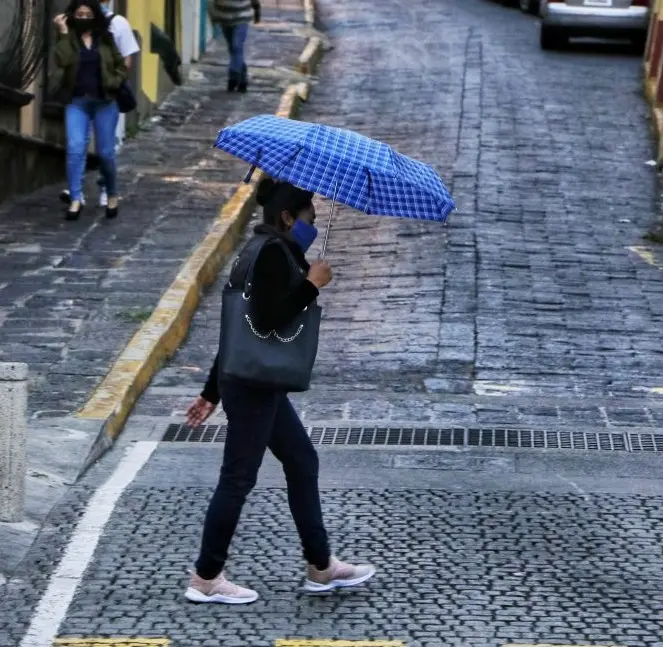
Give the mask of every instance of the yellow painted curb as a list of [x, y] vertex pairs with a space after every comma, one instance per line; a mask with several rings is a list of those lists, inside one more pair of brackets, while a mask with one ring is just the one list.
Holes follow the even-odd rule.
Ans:
[[658, 148], [657, 163], [663, 163], [663, 139], [662, 141], [663, 134], [663, 108], [655, 107], [652, 110], [654, 130], [658, 139]]
[[[193, 316], [199, 304], [201, 291], [215, 280], [220, 269], [232, 253], [255, 206], [256, 187], [261, 175], [258, 171], [250, 184], [240, 183], [236, 191], [220, 211], [209, 232], [180, 270], [175, 279], [163, 295], [149, 319], [138, 330], [112, 367], [103, 381], [77, 415], [80, 418], [102, 421], [102, 429], [82, 469], [81, 474], [108, 448], [119, 435], [136, 402], [166, 359], [173, 355], [187, 333]], [[283, 94], [276, 115], [293, 119], [302, 101], [307, 99], [311, 86], [304, 82], [290, 85]], [[305, 0], [305, 6], [313, 6], [312, 2]]]
[[315, 25], [316, 13], [315, 0], [303, 0], [305, 17], [305, 21], [308, 25], [313, 26]]
[[644, 81], [644, 88], [645, 96], [647, 100], [650, 104], [653, 104], [655, 100], [655, 81], [646, 74]]
[[312, 37], [309, 41], [301, 56], [300, 56], [296, 65], [296, 70], [301, 73], [310, 75], [314, 73], [316, 68], [322, 57], [323, 53], [323, 41], [318, 37]]
[[663, 107], [655, 106], [655, 85], [654, 81], [645, 76], [644, 83], [644, 92], [646, 100], [649, 103], [652, 126], [657, 143], [657, 153], [656, 160], [659, 164], [663, 163]]

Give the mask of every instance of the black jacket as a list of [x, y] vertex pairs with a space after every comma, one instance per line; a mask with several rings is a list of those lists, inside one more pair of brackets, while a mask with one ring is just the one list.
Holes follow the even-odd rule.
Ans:
[[[254, 271], [252, 290], [255, 326], [264, 331], [278, 330], [289, 323], [318, 297], [319, 292], [315, 285], [307, 280], [300, 282], [295, 289], [291, 289], [293, 269], [282, 247], [277, 242], [268, 242], [263, 247], [258, 257]], [[310, 267], [298, 245], [267, 225], [259, 225], [253, 230], [257, 234], [269, 234], [279, 238], [286, 243], [300, 267], [307, 273]], [[209, 402], [217, 404], [220, 398], [218, 384], [218, 352], [201, 395]]]

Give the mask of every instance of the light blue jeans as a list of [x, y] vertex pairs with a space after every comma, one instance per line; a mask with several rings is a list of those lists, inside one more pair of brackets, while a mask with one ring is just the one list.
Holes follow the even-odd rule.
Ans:
[[222, 26], [223, 34], [227, 43], [230, 56], [229, 71], [229, 76], [238, 81], [246, 81], [247, 68], [244, 56], [244, 49], [248, 34], [249, 28], [249, 23], [242, 23], [235, 26]]
[[109, 197], [117, 197], [115, 151], [115, 134], [119, 116], [119, 110], [116, 102], [84, 98], [74, 98], [66, 108], [65, 116], [67, 145], [67, 173], [71, 201], [79, 201], [82, 197], [82, 187], [86, 164], [89, 139], [90, 125], [94, 126], [96, 152], [100, 159], [100, 170]]

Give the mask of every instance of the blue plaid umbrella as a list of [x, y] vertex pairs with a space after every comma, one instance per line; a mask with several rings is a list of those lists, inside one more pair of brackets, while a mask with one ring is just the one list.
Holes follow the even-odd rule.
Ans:
[[219, 131], [217, 147], [261, 169], [270, 176], [343, 203], [364, 213], [443, 222], [455, 207], [454, 201], [438, 174], [428, 165], [400, 154], [387, 145], [350, 131], [263, 114]]

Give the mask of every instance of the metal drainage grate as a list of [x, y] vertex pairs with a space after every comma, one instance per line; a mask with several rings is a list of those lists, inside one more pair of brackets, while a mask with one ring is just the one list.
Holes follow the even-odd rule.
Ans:
[[636, 433], [628, 432], [628, 439], [631, 452], [663, 452], [663, 435], [650, 433]]
[[[405, 446], [438, 446], [558, 449], [652, 452], [663, 451], [663, 435], [630, 433], [554, 431], [519, 429], [462, 427], [438, 428], [394, 427], [313, 427], [308, 429], [312, 442], [319, 445]], [[181, 424], [170, 424], [161, 440], [165, 442], [206, 443], [217, 443], [225, 441], [227, 427], [218, 425], [206, 425], [193, 430]]]

